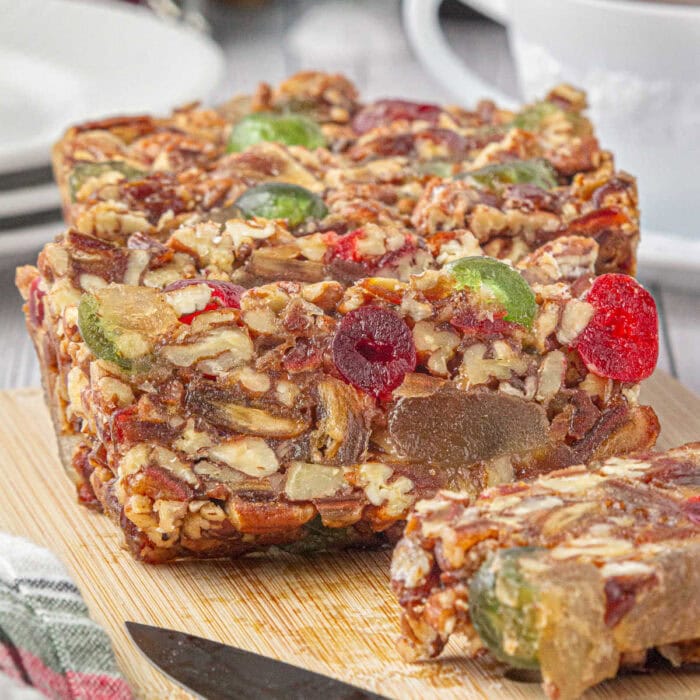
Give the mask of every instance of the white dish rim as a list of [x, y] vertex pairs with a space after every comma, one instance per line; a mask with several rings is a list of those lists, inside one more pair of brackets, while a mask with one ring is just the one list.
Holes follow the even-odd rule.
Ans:
[[[210, 98], [223, 79], [225, 63], [223, 51], [212, 39], [176, 22], [159, 19], [144, 7], [122, 3], [118, 4], [108, 3], [103, 0], [22, 0], [24, 11], [29, 3], [34, 2], [38, 13], [44, 13], [49, 6], [60, 7], [62, 11], [75, 13], [82, 11], [81, 18], [90, 17], [118, 24], [124, 18], [129, 18], [129, 24], [135, 16], [146, 32], [157, 26], [159, 33], [165, 31], [172, 34], [173, 42], [177, 41], [179, 52], [189, 52], [200, 63], [203, 68], [197, 82], [184, 83], [176, 93], [170, 92], [166, 95], [154, 93], [153, 99], [140, 110], [145, 113], [166, 113], [175, 107], [193, 100]], [[12, 149], [4, 149], [0, 156], [0, 175], [21, 172], [50, 164], [51, 148], [55, 139], [47, 138], [29, 142]], [[98, 104], [84, 119], [101, 118], [115, 116], [118, 112], [109, 108], [101, 110]], [[80, 29], [81, 34], [90, 29], [83, 24]], [[67, 128], [70, 123], [65, 123], [62, 128]], [[31, 16], [32, 12], [26, 11], [27, 16]]]

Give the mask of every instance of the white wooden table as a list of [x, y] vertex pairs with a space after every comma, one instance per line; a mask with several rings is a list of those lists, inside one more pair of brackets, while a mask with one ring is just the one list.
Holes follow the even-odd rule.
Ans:
[[[251, 91], [260, 80], [277, 81], [298, 67], [299, 59], [285, 50], [283, 38], [300, 14], [312, 5], [312, 0], [287, 1], [279, 0], [260, 7], [252, 6], [235, 7], [224, 4], [207, 4], [207, 11], [217, 39], [225, 49], [229, 71], [220, 91], [221, 99], [236, 92]], [[700, 299], [698, 295], [676, 287], [672, 275], [651, 286], [662, 314], [662, 346], [659, 366], [676, 375], [687, 386], [700, 394], [700, 377], [695, 348], [700, 346]], [[382, 21], [392, 36], [392, 54], [366, 55], [362, 68], [362, 93], [370, 98], [380, 96], [404, 96], [420, 100], [450, 101], [450, 96], [437, 86], [416, 62], [403, 42], [396, 0], [382, 0]], [[35, 262], [36, 251], [11, 260], [0, 259], [0, 388], [39, 385], [39, 373], [33, 350], [25, 330], [20, 307], [22, 303], [13, 283], [15, 264]], [[447, 34], [456, 49], [472, 67], [504, 91], [515, 94], [515, 79], [503, 28], [484, 20], [450, 20], [445, 24]], [[359, 35], [356, 40], [364, 52], [364, 37]], [[363, 0], [365, 8], [373, 6], [368, 0]], [[640, 276], [644, 281], [645, 271], [640, 268]], [[56, 232], [62, 225], [56, 221]]]

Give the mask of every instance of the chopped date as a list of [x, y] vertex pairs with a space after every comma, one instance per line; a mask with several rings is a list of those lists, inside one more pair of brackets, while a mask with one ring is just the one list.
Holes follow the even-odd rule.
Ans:
[[[128, 250], [97, 238], [71, 232], [70, 236], [74, 246], [70, 260], [70, 272], [78, 287], [80, 287], [80, 278], [82, 274], [90, 274], [109, 282], [122, 282], [129, 262], [129, 254]], [[80, 252], [88, 254], [82, 256]]]
[[436, 105], [430, 104], [422, 104], [404, 100], [384, 99], [363, 107], [354, 117], [352, 121], [352, 127], [356, 133], [362, 134], [380, 126], [386, 125], [399, 120], [413, 121], [420, 120], [435, 124], [442, 113], [442, 109]]
[[370, 157], [411, 156], [420, 155], [423, 144], [437, 148], [441, 158], [459, 159], [466, 156], [469, 145], [468, 141], [458, 133], [449, 129], [435, 128], [428, 128], [416, 133], [408, 132], [398, 134], [382, 135], [366, 143], [355, 144], [348, 153], [349, 157], [355, 160], [360, 160]]
[[102, 254], [119, 252], [119, 247], [113, 243], [94, 236], [82, 233], [75, 229], [71, 228], [67, 233], [69, 247], [73, 251], [78, 251], [93, 254], [97, 257]]
[[153, 499], [174, 500], [184, 501], [192, 497], [193, 493], [192, 487], [163, 468], [156, 466], [148, 466], [140, 471], [127, 477], [132, 493], [148, 496]]
[[606, 230], [614, 228], [618, 228], [630, 222], [624, 213], [612, 208], [606, 208], [593, 211], [572, 221], [568, 226], [568, 233], [577, 235], [590, 236], [594, 237]]
[[149, 269], [154, 269], [164, 266], [172, 260], [174, 253], [173, 249], [163, 244], [155, 239], [140, 232], [131, 235], [127, 240], [127, 248], [134, 250], [145, 250], [150, 254], [149, 263]]
[[144, 211], [150, 223], [154, 225], [158, 223], [165, 212], [171, 212], [175, 215], [188, 211], [191, 206], [184, 200], [176, 179], [169, 175], [155, 174], [141, 180], [126, 182], [121, 185], [121, 197], [132, 209]]
[[352, 160], [362, 160], [366, 158], [377, 157], [402, 156], [412, 155], [415, 149], [415, 139], [413, 134], [409, 132], [395, 135], [383, 135], [364, 144], [360, 143], [355, 145], [349, 150], [348, 155]]
[[126, 446], [144, 442], [155, 442], [166, 445], [176, 438], [180, 431], [165, 421], [139, 419], [137, 407], [133, 405], [115, 412], [112, 417], [112, 438], [116, 443]]
[[591, 200], [595, 207], [601, 208], [610, 195], [616, 195], [627, 192], [634, 189], [634, 180], [620, 177], [613, 177], [594, 191]]
[[560, 207], [560, 203], [556, 193], [550, 192], [536, 185], [528, 183], [514, 184], [507, 187], [503, 194], [506, 206], [516, 208], [528, 212], [537, 211], [548, 211], [554, 213], [558, 213]]
[[311, 339], [299, 338], [293, 347], [285, 352], [282, 363], [284, 369], [292, 373], [296, 373], [315, 370], [321, 366], [323, 361], [323, 350]]
[[451, 325], [461, 331], [463, 335], [480, 339], [490, 339], [517, 334], [520, 329], [519, 325], [505, 320], [506, 310], [495, 311], [491, 317], [477, 315], [472, 309], [463, 308], [456, 311], [449, 321]]

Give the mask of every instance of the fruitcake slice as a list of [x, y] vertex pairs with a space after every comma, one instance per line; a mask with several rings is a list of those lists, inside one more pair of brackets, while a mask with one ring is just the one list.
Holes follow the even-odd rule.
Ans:
[[403, 610], [400, 652], [408, 659], [439, 654], [452, 633], [463, 632], [470, 640], [472, 654], [487, 648], [498, 660], [515, 667], [540, 670], [548, 697], [564, 700], [575, 698], [596, 683], [614, 676], [622, 665], [643, 664], [648, 651], [655, 648], [676, 665], [697, 660], [700, 623], [700, 442], [659, 453], [646, 452], [552, 472], [527, 483], [506, 484], [489, 489], [475, 499], [464, 493], [442, 492], [435, 499], [419, 502], [393, 555], [392, 582]]
[[[638, 383], [653, 371], [658, 345], [656, 311], [650, 295], [628, 275], [594, 275], [599, 246], [592, 238], [560, 238], [514, 266], [486, 256], [473, 256], [402, 279], [369, 276], [345, 285], [333, 279], [269, 280], [256, 253], [301, 245], [313, 236], [295, 238], [270, 220], [229, 220], [224, 230], [210, 222], [178, 229], [166, 244], [134, 234], [126, 247], [74, 231], [43, 249], [38, 268], [21, 268], [17, 281], [27, 300], [27, 320], [39, 357], [67, 467], [73, 472], [82, 502], [102, 508], [121, 524], [133, 554], [153, 563], [175, 558], [233, 556], [275, 545], [295, 548], [383, 542], [394, 537], [413, 503], [445, 487], [479, 492], [487, 486], [595, 458], [652, 446], [659, 429], [653, 409], [637, 404]], [[288, 236], [287, 243], [255, 248], [266, 236]], [[248, 244], [247, 263], [236, 268], [234, 250]], [[355, 239], [356, 253], [369, 241]]]

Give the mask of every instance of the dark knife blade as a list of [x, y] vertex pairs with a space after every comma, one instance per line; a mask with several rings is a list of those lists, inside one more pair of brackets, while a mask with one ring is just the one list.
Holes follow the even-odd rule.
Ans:
[[147, 659], [172, 680], [189, 691], [209, 700], [302, 700], [320, 698], [324, 700], [387, 700], [381, 696], [326, 676], [280, 661], [217, 642], [181, 632], [127, 621], [125, 625], [133, 640]]

